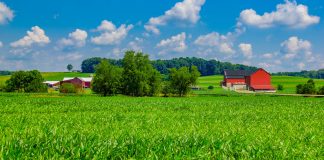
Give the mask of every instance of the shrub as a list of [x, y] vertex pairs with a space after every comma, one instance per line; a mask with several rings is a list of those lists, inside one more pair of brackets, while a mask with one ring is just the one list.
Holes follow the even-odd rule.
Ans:
[[214, 88], [214, 86], [208, 86], [209, 91], [210, 90], [213, 90]]
[[302, 84], [297, 85], [296, 88], [296, 93], [299, 94], [316, 94], [317, 92], [316, 93], [315, 83], [311, 78], [307, 83], [302, 85]]
[[83, 91], [81, 86], [70, 84], [72, 83], [65, 83], [61, 85], [59, 90], [61, 94], [62, 93], [82, 93], [82, 91]]
[[320, 95], [324, 95], [324, 86], [323, 86], [319, 88], [318, 93]]
[[277, 89], [277, 90], [281, 91], [284, 90], [284, 86], [282, 84], [278, 84]]

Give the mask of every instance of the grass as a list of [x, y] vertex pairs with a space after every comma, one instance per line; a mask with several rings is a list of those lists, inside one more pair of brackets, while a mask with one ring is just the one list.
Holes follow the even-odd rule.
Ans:
[[[285, 93], [292, 94], [296, 93], [296, 86], [299, 84], [305, 84], [310, 79], [308, 78], [297, 77], [283, 76], [272, 76], [272, 83], [274, 87], [277, 87], [278, 84], [282, 84], [284, 86], [284, 90], [282, 91], [276, 91], [279, 93]], [[222, 93], [227, 92], [220, 87], [219, 83], [223, 80], [223, 76], [219, 75], [215, 76], [212, 76], [200, 77], [198, 81], [198, 86], [202, 87], [202, 91], [196, 91], [196, 93]], [[315, 79], [316, 87], [319, 87], [324, 86], [324, 79]], [[213, 90], [208, 90], [208, 86], [213, 86], [216, 88]]]
[[181, 98], [150, 98], [110, 97], [106, 98], [88, 95], [84, 96], [65, 96], [46, 94], [8, 94], [0, 93], [0, 159], [128, 159], [253, 159], [323, 159], [324, 137], [324, 99], [312, 98], [260, 96], [241, 95], [214, 97], [210, 96]]

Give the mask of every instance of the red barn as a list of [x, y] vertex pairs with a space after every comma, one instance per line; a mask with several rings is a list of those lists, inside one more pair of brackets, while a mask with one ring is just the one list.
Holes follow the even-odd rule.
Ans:
[[83, 88], [91, 88], [91, 83], [93, 79], [92, 77], [77, 77], [73, 78], [67, 77], [63, 79], [64, 80], [60, 82], [60, 84], [67, 83], [71, 83], [76, 86], [79, 86]]
[[243, 90], [262, 91], [267, 91], [271, 92], [275, 91], [275, 89], [271, 84], [271, 77], [270, 73], [269, 73], [263, 69], [258, 69], [258, 70], [254, 72], [254, 71], [234, 70], [225, 70], [224, 73], [224, 77], [223, 86], [230, 88], [234, 90]]

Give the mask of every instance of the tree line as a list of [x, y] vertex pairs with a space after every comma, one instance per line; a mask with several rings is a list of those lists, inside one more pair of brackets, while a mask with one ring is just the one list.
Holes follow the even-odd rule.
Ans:
[[324, 69], [318, 69], [320, 70], [316, 70], [306, 71], [306, 70], [299, 72], [282, 72], [274, 73], [271, 75], [284, 76], [294, 76], [307, 78], [318, 79], [324, 79]]
[[[198, 70], [201, 74], [203, 76], [222, 74], [225, 69], [240, 70], [251, 70], [253, 71], [258, 69], [255, 67], [248, 66], [239, 64], [234, 64], [227, 62], [222, 62], [214, 60], [206, 60], [201, 58], [191, 57], [192, 58], [187, 57], [185, 58], [176, 58], [169, 60], [151, 60], [150, 62], [154, 68], [162, 74], [169, 74], [171, 68], [175, 68], [178, 69], [182, 67], [187, 67], [196, 66]], [[118, 60], [114, 59], [107, 59], [98, 57], [95, 57], [84, 60], [81, 65], [82, 72], [87, 73], [94, 73], [95, 71], [95, 66], [99, 64], [102, 60], [107, 60], [110, 64], [121, 67], [123, 64], [123, 60], [121, 59]]]
[[[103, 96], [107, 96], [119, 94], [138, 97], [147, 96], [157, 96], [162, 93], [166, 96], [175, 95], [180, 96], [184, 96], [188, 94], [197, 81], [200, 74], [196, 66], [173, 68], [169, 70], [168, 75], [164, 75], [162, 79], [162, 74], [156, 69], [154, 67], [149, 59], [149, 56], [140, 52], [128, 51], [125, 54], [124, 58], [119, 61], [122, 64], [118, 65], [109, 59], [100, 59], [100, 62], [94, 66], [95, 74], [92, 84], [92, 89], [94, 92]], [[6, 81], [5, 86], [0, 87], [0, 91], [3, 90], [9, 92], [19, 92], [32, 93], [47, 92], [47, 86], [43, 83], [44, 79], [39, 71], [34, 70], [32, 71], [18, 71], [13, 73], [9, 80]], [[69, 83], [60, 85], [60, 93], [79, 93], [83, 90], [81, 86], [74, 85]]]

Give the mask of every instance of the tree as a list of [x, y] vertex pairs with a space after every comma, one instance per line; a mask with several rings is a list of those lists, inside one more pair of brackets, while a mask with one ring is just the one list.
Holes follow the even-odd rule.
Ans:
[[6, 81], [6, 91], [11, 92], [17, 91], [20, 92], [29, 92], [27, 93], [36, 92], [47, 92], [47, 86], [44, 84], [43, 83], [44, 80], [40, 72], [36, 70], [32, 70], [34, 71], [30, 71], [24, 72], [26, 71], [20, 71], [13, 73], [10, 79]]
[[92, 57], [94, 58], [90, 58], [83, 61], [81, 65], [81, 69], [83, 73], [94, 73], [95, 71], [95, 66], [99, 64], [102, 60], [102, 58], [98, 57]]
[[68, 64], [67, 67], [67, 69], [70, 73], [73, 68], [73, 65], [72, 64]]
[[122, 82], [123, 94], [133, 96], [152, 96], [158, 93], [160, 88], [161, 82], [161, 75], [157, 70], [153, 68], [152, 64], [150, 63], [149, 56], [144, 54], [140, 52], [137, 53], [133, 51], [127, 51], [122, 61], [123, 71], [122, 78]]
[[278, 84], [277, 89], [277, 90], [281, 91], [285, 89], [284, 88], [282, 84]]
[[310, 79], [306, 84], [300, 84], [296, 86], [296, 93], [299, 94], [316, 94], [316, 89], [314, 80]]
[[112, 65], [106, 60], [102, 60], [100, 64], [96, 66], [96, 72], [93, 82], [93, 88], [92, 88], [95, 93], [98, 93], [104, 96], [110, 95], [114, 95], [120, 92], [121, 85], [122, 69], [118, 67]]
[[170, 76], [169, 74], [171, 88], [173, 88], [176, 94], [177, 94], [181, 97], [187, 95], [190, 90], [190, 86], [192, 86], [196, 84], [197, 80], [200, 75], [199, 71], [198, 71], [197, 67], [193, 66], [192, 66], [190, 70], [188, 67], [182, 67], [179, 69], [178, 70], [174, 68], [170, 70]]

